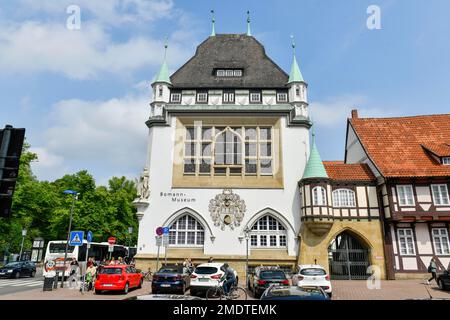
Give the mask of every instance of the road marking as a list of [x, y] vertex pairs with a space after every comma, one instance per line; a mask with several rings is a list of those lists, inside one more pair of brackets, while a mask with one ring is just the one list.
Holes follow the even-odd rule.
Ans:
[[11, 287], [31, 286], [34, 286], [43, 285], [43, 280], [28, 279], [26, 280], [17, 280], [9, 279], [11, 280], [6, 280], [0, 281], [0, 288]]
[[32, 281], [34, 282], [29, 281], [31, 282], [24, 283], [20, 283], [11, 285], [13, 287], [25, 286], [29, 286], [30, 284], [34, 284], [34, 285], [38, 284], [40, 285], [44, 283], [42, 281], [38, 282]]

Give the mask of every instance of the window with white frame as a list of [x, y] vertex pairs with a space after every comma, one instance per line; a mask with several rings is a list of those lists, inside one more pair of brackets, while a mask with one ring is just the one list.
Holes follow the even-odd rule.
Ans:
[[347, 189], [338, 189], [333, 191], [332, 195], [333, 199], [333, 206], [336, 207], [354, 207], [356, 206], [355, 199], [355, 193], [353, 190]]
[[205, 92], [201, 92], [197, 93], [197, 102], [200, 103], [207, 103], [208, 99], [208, 94]]
[[450, 204], [447, 186], [446, 184], [441, 184], [437, 185], [431, 185], [434, 202], [435, 205], [448, 205]]
[[326, 197], [326, 189], [320, 186], [316, 186], [318, 187], [314, 187], [312, 191], [313, 193], [313, 205], [316, 206], [323, 206], [327, 204]]
[[432, 232], [433, 240], [436, 252], [436, 254], [441, 255], [450, 255], [450, 247], [449, 243], [448, 230], [445, 228], [432, 228]]
[[235, 93], [232, 91], [224, 91], [223, 94], [223, 103], [234, 103], [235, 101]]
[[280, 102], [288, 102], [288, 96], [286, 92], [278, 92], [277, 95], [277, 101]]
[[219, 77], [242, 77], [243, 74], [243, 70], [241, 69], [220, 69], [216, 70], [216, 76]]
[[442, 163], [445, 165], [450, 165], [450, 157], [443, 157], [442, 159]]
[[180, 103], [181, 101], [181, 93], [171, 93], [171, 102], [176, 103]]
[[285, 228], [277, 219], [270, 215], [266, 215], [258, 220], [252, 227], [250, 237], [250, 243], [252, 247], [261, 248], [276, 248], [287, 247], [287, 232]]
[[252, 103], [256, 103], [261, 102], [261, 93], [259, 92], [251, 92], [250, 95], [250, 102]]
[[189, 175], [237, 176], [240, 175], [253, 176], [273, 175], [274, 158], [273, 153], [272, 127], [260, 126], [227, 127], [215, 126], [199, 126], [197, 127], [186, 127], [184, 150], [184, 174]]
[[162, 86], [158, 86], [158, 96], [161, 97], [163, 96], [163, 87]]
[[413, 230], [410, 228], [401, 228], [397, 230], [399, 244], [400, 252], [401, 255], [415, 255], [414, 241]]
[[195, 218], [188, 214], [186, 214], [178, 219], [170, 226], [169, 233], [169, 244], [177, 246], [204, 246], [204, 228]]
[[401, 206], [414, 206], [415, 202], [414, 201], [413, 189], [411, 185], [399, 185], [395, 188], [397, 188], [398, 199], [400, 207]]

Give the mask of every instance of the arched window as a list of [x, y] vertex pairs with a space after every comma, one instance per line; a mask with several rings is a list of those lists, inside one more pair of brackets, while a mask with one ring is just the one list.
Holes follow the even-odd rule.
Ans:
[[251, 228], [250, 239], [250, 243], [252, 247], [258, 248], [274, 248], [287, 247], [287, 232], [284, 226], [275, 218], [269, 215], [266, 215], [258, 220]]
[[178, 219], [170, 226], [169, 237], [169, 245], [190, 246], [204, 246], [204, 229], [202, 225], [195, 218], [188, 214], [186, 214]]
[[349, 189], [337, 189], [339, 190], [334, 190], [332, 194], [333, 198], [333, 206], [336, 207], [354, 207], [356, 206], [355, 201], [355, 192]]
[[242, 175], [242, 140], [240, 134], [241, 129], [239, 128], [232, 129], [228, 127], [226, 128], [215, 128], [219, 132], [215, 139], [214, 154], [214, 173], [217, 175]]
[[327, 205], [326, 194], [326, 189], [320, 186], [316, 186], [318, 187], [314, 187], [312, 191], [313, 193], [313, 205], [316, 206], [323, 206]]

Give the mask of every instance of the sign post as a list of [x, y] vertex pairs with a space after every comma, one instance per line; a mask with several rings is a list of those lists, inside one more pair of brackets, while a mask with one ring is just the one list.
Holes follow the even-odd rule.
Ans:
[[85, 268], [83, 276], [83, 280], [82, 293], [84, 293], [85, 289], [86, 282], [87, 264], [89, 255], [90, 243], [92, 242], [93, 236], [92, 232], [90, 231], [88, 231], [87, 236], [87, 244], [85, 262]]
[[159, 269], [159, 262], [160, 248], [162, 244], [163, 227], [158, 227], [156, 230], [156, 232], [157, 236], [155, 237], [156, 241], [157, 249], [157, 260], [156, 273]]
[[110, 261], [112, 258], [112, 254], [114, 250], [114, 245], [116, 242], [116, 238], [114, 237], [109, 237], [108, 240], [109, 245], [108, 252], [110, 252]]
[[163, 230], [163, 243], [165, 254], [164, 260], [165, 260], [164, 264], [166, 267], [167, 263], [167, 251], [169, 244], [169, 229], [168, 227], [164, 227]]
[[[66, 245], [66, 250], [64, 259], [63, 264], [63, 269], [61, 287], [63, 287], [64, 280], [67, 260], [67, 249], [69, 245], [72, 246], [82, 246], [83, 244], [84, 235], [84, 231], [71, 231], [69, 235], [69, 241]], [[79, 279], [77, 279], [77, 285]]]

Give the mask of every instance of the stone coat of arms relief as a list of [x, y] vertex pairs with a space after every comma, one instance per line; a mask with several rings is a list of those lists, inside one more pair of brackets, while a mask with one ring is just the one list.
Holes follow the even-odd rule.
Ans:
[[240, 199], [240, 196], [236, 194], [230, 189], [224, 189], [222, 193], [215, 196], [215, 198], [210, 200], [209, 206], [209, 210], [210, 214], [215, 226], [220, 227], [223, 231], [227, 225], [232, 229], [241, 225], [246, 209], [245, 201]]

